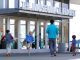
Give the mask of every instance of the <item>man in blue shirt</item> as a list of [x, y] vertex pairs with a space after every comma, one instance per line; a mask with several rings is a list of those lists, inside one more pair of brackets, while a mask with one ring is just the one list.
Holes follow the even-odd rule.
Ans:
[[32, 48], [32, 44], [34, 40], [33, 35], [32, 37], [32, 32], [30, 31], [28, 35], [27, 34], [25, 40], [27, 44], [27, 47], [29, 55], [30, 55], [30, 48]]
[[56, 39], [58, 35], [58, 31], [59, 31], [57, 27], [54, 23], [54, 20], [50, 20], [50, 24], [51, 23], [47, 28], [46, 31], [48, 34], [49, 43], [49, 47], [51, 55], [55, 54], [53, 55], [56, 56]]
[[32, 47], [32, 45], [34, 38], [33, 40], [32, 32], [29, 32], [28, 36], [27, 34], [25, 40], [27, 42], [28, 48]]

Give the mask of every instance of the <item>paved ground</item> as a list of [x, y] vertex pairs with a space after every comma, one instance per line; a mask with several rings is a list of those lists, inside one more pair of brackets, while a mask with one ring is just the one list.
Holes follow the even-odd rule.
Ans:
[[11, 57], [7, 57], [3, 54], [0, 55], [0, 60], [80, 60], [80, 54], [75, 55], [77, 56], [72, 56], [72, 54], [57, 54], [57, 56], [56, 57], [52, 57], [48, 54], [31, 54], [31, 56], [29, 56], [26, 54], [12, 54], [12, 56]]

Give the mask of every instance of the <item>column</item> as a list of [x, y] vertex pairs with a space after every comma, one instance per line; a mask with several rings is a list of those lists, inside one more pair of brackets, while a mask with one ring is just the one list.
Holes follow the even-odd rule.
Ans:
[[20, 19], [18, 22], [18, 49], [21, 49], [20, 37], [21, 33], [20, 35]]
[[26, 34], [28, 34], [30, 30], [30, 22], [28, 21], [26, 21]]
[[19, 40], [19, 26], [18, 28], [19, 24], [19, 19], [17, 18], [15, 18], [15, 42], [17, 42], [17, 49], [19, 49], [19, 42], [18, 44]]
[[36, 43], [36, 48], [39, 49], [39, 21], [37, 21], [36, 24], [36, 38], [37, 42], [36, 40], [37, 45]]
[[44, 27], [44, 32], [45, 44], [45, 48], [48, 48], [48, 36], [46, 32], [47, 26], [47, 22], [45, 20]]
[[3, 19], [4, 18], [0, 17], [0, 43], [1, 45], [1, 40], [3, 32]]
[[0, 17], [0, 32], [4, 31], [3, 30], [3, 19], [4, 18]]
[[6, 18], [5, 19], [5, 23], [6, 25], [5, 30], [10, 30], [10, 18], [8, 17]]
[[61, 20], [60, 27], [60, 36], [59, 37], [61, 38], [58, 46], [58, 52], [65, 52], [65, 46], [64, 39], [65, 41], [64, 31], [63, 20]]
[[21, 0], [15, 0], [14, 4], [15, 6], [15, 8], [19, 8], [19, 1]]

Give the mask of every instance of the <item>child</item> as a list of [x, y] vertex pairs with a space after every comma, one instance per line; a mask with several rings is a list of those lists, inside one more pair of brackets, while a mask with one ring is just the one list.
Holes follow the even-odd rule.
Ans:
[[76, 35], [72, 35], [72, 47], [71, 45], [72, 49], [72, 53], [74, 57], [76, 54]]
[[30, 48], [32, 48], [32, 44], [34, 39], [33, 38], [31, 30], [28, 35], [27, 34], [25, 40], [27, 44], [28, 53], [30, 54]]

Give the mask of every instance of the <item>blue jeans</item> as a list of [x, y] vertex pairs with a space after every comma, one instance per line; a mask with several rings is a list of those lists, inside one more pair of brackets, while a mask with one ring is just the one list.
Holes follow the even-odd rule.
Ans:
[[50, 53], [51, 55], [56, 54], [56, 38], [49, 38], [49, 45]]

